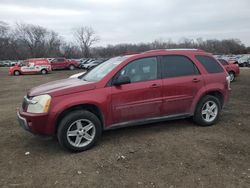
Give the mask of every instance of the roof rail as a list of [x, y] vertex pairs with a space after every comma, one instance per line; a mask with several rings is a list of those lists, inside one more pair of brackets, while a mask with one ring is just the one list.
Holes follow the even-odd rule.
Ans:
[[204, 52], [204, 51], [199, 49], [185, 48], [179, 48], [175, 49], [160, 49], [150, 50], [143, 53], [157, 52], [160, 51], [158, 52], [163, 51], [197, 51]]

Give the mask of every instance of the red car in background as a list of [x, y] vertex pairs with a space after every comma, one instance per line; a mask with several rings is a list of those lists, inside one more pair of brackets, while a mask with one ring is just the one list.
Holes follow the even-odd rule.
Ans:
[[230, 63], [227, 61], [223, 59], [218, 59], [219, 62], [224, 66], [228, 73], [230, 77], [230, 80], [231, 82], [235, 80], [235, 77], [239, 76], [240, 71], [239, 68], [238, 64]]
[[59, 58], [55, 58], [50, 61], [52, 68], [52, 70], [65, 69], [67, 69], [74, 70], [74, 69], [79, 67], [80, 63], [74, 60], [70, 60], [65, 58], [61, 58], [61, 57]]
[[9, 75], [13, 75], [18, 76], [24, 74], [46, 74], [50, 72], [51, 70], [51, 65], [49, 61], [45, 58], [36, 58], [32, 59], [28, 59], [19, 64], [17, 64], [14, 66], [9, 68]]

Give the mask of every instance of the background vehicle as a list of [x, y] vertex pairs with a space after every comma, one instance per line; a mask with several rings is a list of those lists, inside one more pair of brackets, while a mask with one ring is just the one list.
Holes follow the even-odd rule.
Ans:
[[250, 65], [250, 55], [246, 55], [242, 56], [242, 57], [238, 59], [238, 63], [240, 67], [249, 67]]
[[47, 59], [43, 58], [38, 58], [36, 59], [30, 59], [26, 60], [21, 63], [17, 64], [14, 66], [9, 68], [9, 75], [13, 75], [18, 76], [22, 74], [46, 74], [50, 72], [51, 70], [51, 66]]
[[236, 64], [230, 63], [223, 59], [218, 59], [219, 62], [224, 66], [228, 73], [230, 77], [230, 80], [231, 82], [235, 80], [235, 77], [239, 76], [240, 71], [239, 68], [238, 64]]
[[81, 72], [70, 76], [69, 78], [77, 78], [85, 74], [87, 72], [85, 71], [83, 72]]
[[82, 59], [80, 63], [80, 68], [85, 69], [85, 67], [88, 63], [89, 64], [95, 60], [90, 58], [88, 59]]
[[9, 60], [3, 60], [5, 61], [0, 61], [0, 67], [9, 67], [13, 66], [18, 62], [16, 61], [15, 61], [11, 60], [13, 61]]
[[228, 100], [228, 95], [230, 87], [229, 77], [223, 66], [209, 54], [201, 50], [191, 49], [169, 49], [167, 50], [156, 50], [143, 53], [112, 58], [88, 72], [87, 74], [79, 78], [59, 80], [36, 87], [30, 90], [24, 98], [22, 106], [18, 112], [18, 119], [21, 126], [27, 130], [35, 134], [50, 135], [57, 135], [60, 144], [64, 147], [72, 151], [82, 151], [88, 149], [94, 145], [101, 135], [103, 130], [138, 124], [142, 124], [165, 120], [193, 117], [194, 122], [202, 126], [209, 126], [214, 124], [218, 121], [221, 109]]
[[101, 64], [102, 63], [104, 62], [101, 60], [93, 60], [95, 61], [91, 61], [91, 62], [84, 65], [83, 67], [88, 70], [92, 69], [97, 66]]
[[52, 70], [64, 69], [68, 69], [73, 70], [79, 67], [80, 63], [74, 60], [69, 60], [65, 58], [54, 58], [54, 59], [50, 61], [52, 68]]

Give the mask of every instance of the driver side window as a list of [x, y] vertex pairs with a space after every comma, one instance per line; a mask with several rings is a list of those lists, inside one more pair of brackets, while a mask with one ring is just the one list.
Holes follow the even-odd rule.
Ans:
[[157, 58], [155, 57], [151, 57], [147, 58], [142, 58], [131, 62], [123, 68], [121, 69], [120, 74], [121, 75], [126, 76], [130, 78], [131, 83], [145, 81], [152, 80], [156, 80], [157, 78]]

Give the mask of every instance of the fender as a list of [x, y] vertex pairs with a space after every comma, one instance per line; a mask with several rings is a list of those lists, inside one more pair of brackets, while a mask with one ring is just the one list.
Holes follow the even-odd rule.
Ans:
[[225, 98], [224, 89], [223, 91], [224, 85], [220, 84], [210, 84], [206, 86], [201, 88], [199, 91], [196, 95], [191, 106], [191, 113], [194, 114], [195, 110], [197, 105], [201, 99], [201, 98], [210, 93], [217, 92], [219, 92], [223, 97], [224, 98]]
[[[102, 89], [102, 94], [99, 93], [101, 92], [96, 92], [96, 90], [94, 90], [82, 92], [67, 95], [67, 97], [63, 96], [53, 97], [52, 99], [51, 106], [54, 108], [51, 108], [49, 113], [51, 121], [47, 124], [54, 125], [47, 128], [51, 130], [49, 131], [55, 132], [56, 130], [56, 123], [61, 113], [62, 113], [66, 110], [71, 108], [75, 106], [84, 105], [93, 105], [95, 106], [101, 111], [104, 125], [105, 126], [110, 123], [111, 119], [109, 118], [111, 113], [109, 102], [111, 100], [108, 96], [110, 92], [110, 88], [105, 88], [107, 89]], [[95, 95], [94, 99], [93, 95]]]

